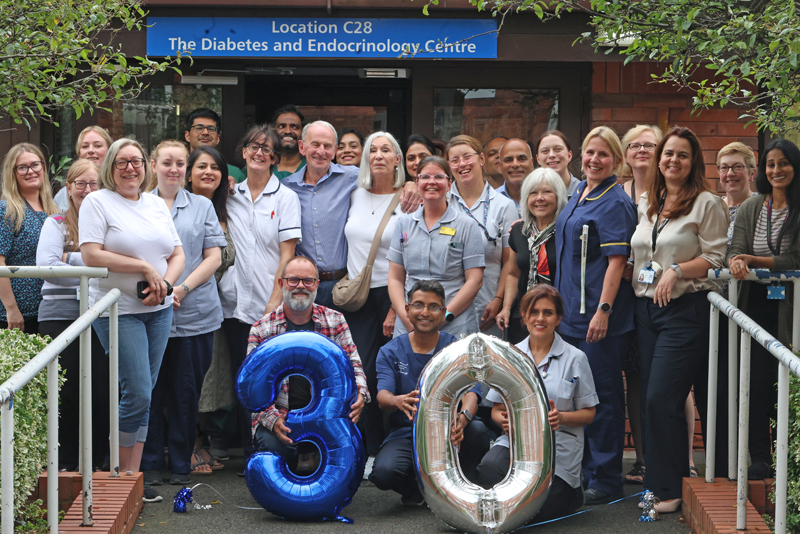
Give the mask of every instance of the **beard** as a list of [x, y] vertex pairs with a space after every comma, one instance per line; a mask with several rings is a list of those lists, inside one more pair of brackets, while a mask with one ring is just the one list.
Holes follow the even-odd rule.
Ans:
[[306, 310], [312, 306], [315, 300], [317, 293], [317, 291], [310, 292], [305, 289], [283, 289], [283, 295], [284, 305], [294, 311], [300, 312]]
[[287, 145], [287, 141], [284, 140], [282, 135], [281, 137], [280, 152], [285, 155], [293, 155], [299, 153], [299, 145], [297, 137], [292, 134], [289, 134], [293, 139], [292, 143]]

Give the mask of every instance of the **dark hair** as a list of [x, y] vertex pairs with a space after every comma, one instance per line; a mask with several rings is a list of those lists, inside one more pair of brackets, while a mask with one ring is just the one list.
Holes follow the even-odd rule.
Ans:
[[438, 281], [428, 280], [421, 280], [414, 283], [407, 295], [408, 302], [410, 303], [414, 293], [418, 291], [429, 292], [436, 294], [440, 299], [442, 306], [445, 304], [445, 292], [442, 285]]
[[789, 209], [786, 221], [778, 235], [777, 243], [781, 243], [785, 234], [794, 236], [798, 227], [800, 215], [800, 175], [800, 149], [791, 141], [784, 139], [775, 139], [764, 148], [758, 167], [758, 172], [756, 178], [756, 186], [759, 193], [770, 196], [773, 188], [766, 176], [766, 169], [767, 157], [770, 151], [777, 149], [781, 151], [792, 167], [795, 175], [787, 189], [786, 198]]
[[538, 153], [538, 149], [541, 142], [545, 137], [551, 136], [555, 136], [560, 138], [564, 143], [568, 151], [572, 152], [571, 144], [565, 134], [558, 130], [548, 130], [539, 135], [535, 140], [533, 147], [533, 152], [534, 156]]
[[221, 119], [219, 115], [211, 109], [205, 108], [198, 108], [189, 113], [186, 119], [185, 126], [185, 131], [189, 132], [195, 120], [199, 118], [207, 118], [215, 121], [217, 129], [217, 133], [221, 133]]
[[687, 214], [691, 211], [694, 202], [700, 193], [711, 190], [705, 179], [705, 164], [701, 146], [699, 140], [692, 130], [682, 127], [673, 127], [658, 144], [655, 150], [655, 156], [647, 174], [648, 185], [647, 189], [649, 206], [646, 216], [652, 220], [656, 216], [660, 200], [666, 190], [665, 179], [659, 167], [660, 159], [667, 141], [673, 136], [688, 140], [692, 151], [692, 160], [690, 173], [670, 211], [669, 217], [673, 219]]
[[540, 300], [544, 298], [548, 298], [553, 302], [557, 316], [563, 317], [564, 311], [563, 299], [557, 289], [551, 285], [545, 284], [537, 284], [530, 289], [522, 298], [520, 302], [520, 312], [523, 316], [528, 315], [535, 304]]
[[365, 139], [363, 135], [358, 131], [354, 129], [349, 127], [345, 127], [339, 132], [338, 137], [340, 143], [342, 139], [346, 134], [351, 134], [355, 135], [358, 139], [362, 147], [363, 147]]
[[273, 151], [275, 158], [275, 167], [281, 160], [281, 150], [280, 152], [281, 141], [276, 129], [272, 125], [264, 124], [260, 124], [252, 127], [242, 138], [237, 146], [237, 153], [241, 153], [243, 148], [262, 137], [265, 137], [272, 141]]
[[191, 152], [187, 161], [186, 174], [187, 179], [185, 187], [187, 191], [192, 192], [192, 182], [188, 180], [190, 178], [192, 170], [199, 157], [204, 154], [208, 155], [212, 158], [219, 168], [221, 173], [221, 180], [212, 196], [211, 201], [220, 222], [226, 223], [228, 218], [226, 205], [228, 194], [228, 182], [229, 174], [227, 165], [222, 155], [215, 148], [205, 145], [200, 145]]
[[497, 135], [492, 137], [484, 144], [483, 148], [484, 149], [480, 152], [485, 153], [489, 144], [496, 139], [502, 139], [506, 141], [508, 140], [508, 137], [501, 135]]
[[305, 125], [305, 116], [296, 105], [291, 104], [287, 104], [277, 109], [273, 114], [271, 119], [270, 124], [275, 125], [279, 116], [286, 113], [291, 113], [296, 115], [300, 119], [301, 127]]
[[427, 137], [421, 134], [413, 134], [409, 136], [406, 145], [406, 151], [414, 144], [421, 144], [425, 146], [432, 155], [436, 155], [437, 151], [436, 145]]
[[444, 158], [434, 155], [430, 155], [432, 156], [427, 156], [421, 160], [417, 168], [417, 181], [419, 178], [419, 174], [422, 169], [429, 164], [434, 164], [440, 166], [444, 170], [448, 177], [448, 180], [451, 181], [454, 179], [449, 163]]

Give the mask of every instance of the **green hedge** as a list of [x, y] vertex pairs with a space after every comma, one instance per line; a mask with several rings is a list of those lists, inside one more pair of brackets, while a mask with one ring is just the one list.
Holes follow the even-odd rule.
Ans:
[[[36, 485], [47, 460], [47, 374], [46, 370], [34, 377], [13, 399], [15, 415], [14, 454], [15, 468], [14, 483], [15, 517], [18, 521], [22, 520], [29, 496]], [[46, 347], [50, 341], [49, 337], [25, 334], [17, 330], [1, 329], [0, 334], [0, 383], [5, 382], [26, 363]], [[65, 380], [61, 372], [59, 387]], [[7, 488], [0, 487], [0, 495]]]
[[794, 374], [790, 374], [789, 424], [788, 431], [789, 440], [788, 445], [788, 481], [787, 504], [787, 532], [794, 534], [800, 534], [800, 380]]

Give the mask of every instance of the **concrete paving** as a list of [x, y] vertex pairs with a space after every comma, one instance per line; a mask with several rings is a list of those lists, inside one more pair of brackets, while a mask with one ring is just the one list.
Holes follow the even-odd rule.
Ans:
[[[219, 501], [209, 509], [193, 510], [184, 514], [174, 513], [172, 500], [181, 487], [167, 485], [169, 477], [165, 472], [165, 484], [157, 488], [165, 499], [161, 503], [146, 504], [133, 530], [133, 534], [160, 533], [188, 534], [211, 533], [217, 534], [261, 532], [294, 534], [319, 533], [366, 534], [435, 533], [452, 533], [453, 529], [442, 522], [427, 508], [403, 508], [396, 493], [379, 491], [369, 482], [363, 482], [351, 505], [344, 509], [343, 515], [355, 520], [353, 525], [333, 522], [313, 523], [291, 522], [280, 519], [261, 509], [251, 496], [243, 479], [235, 473], [243, 471], [244, 461], [240, 451], [232, 450], [232, 459], [225, 462], [226, 468], [209, 476], [193, 476], [192, 484], [206, 483], [221, 493], [224, 499], [206, 486], [199, 486], [194, 491], [195, 500], [201, 505]], [[638, 496], [614, 504], [583, 509], [589, 512], [547, 524], [520, 529], [516, 532], [539, 534], [616, 534], [620, 533], [655, 534], [688, 534], [689, 530], [680, 513], [662, 515], [658, 522], [650, 523], [639, 522]], [[641, 492], [641, 486], [625, 485], [626, 496]], [[632, 467], [633, 458], [626, 458], [624, 463], [625, 473]], [[258, 507], [258, 510], [243, 510], [233, 506]], [[702, 455], [696, 454], [696, 460], [702, 460]]]

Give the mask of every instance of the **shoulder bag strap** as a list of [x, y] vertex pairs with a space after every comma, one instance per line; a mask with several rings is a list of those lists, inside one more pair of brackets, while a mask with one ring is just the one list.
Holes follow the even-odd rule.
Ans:
[[372, 243], [368, 258], [366, 265], [368, 266], [372, 266], [376, 258], [382, 236], [383, 233], [394, 211], [399, 203], [403, 189], [401, 187], [397, 192], [388, 206], [384, 215], [380, 223]]

